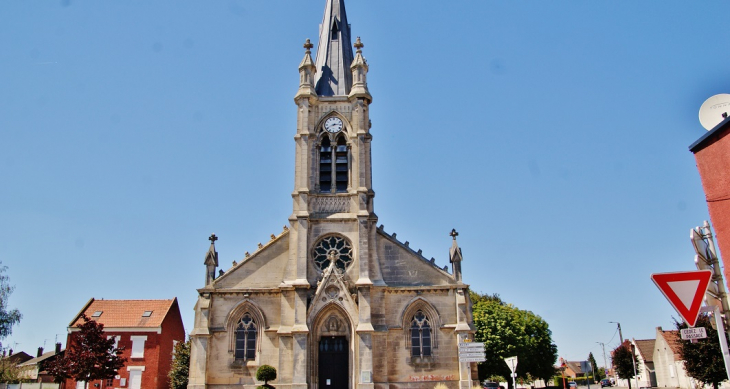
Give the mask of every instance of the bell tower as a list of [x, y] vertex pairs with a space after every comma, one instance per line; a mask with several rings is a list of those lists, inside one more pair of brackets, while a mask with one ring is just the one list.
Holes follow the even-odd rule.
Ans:
[[372, 99], [367, 86], [368, 65], [362, 53], [363, 45], [358, 37], [353, 47], [343, 0], [327, 0], [318, 40], [315, 60], [311, 55], [314, 45], [308, 40], [304, 43], [305, 55], [299, 66], [300, 84], [294, 100], [297, 106], [297, 131], [295, 135], [295, 185], [293, 193], [293, 212], [289, 219], [292, 227], [289, 247], [296, 247], [296, 270], [292, 276], [292, 284], [310, 285], [323, 270], [308, 258], [316, 240], [325, 233], [346, 232], [345, 237], [351, 240], [354, 268], [342, 268], [359, 283], [368, 284], [382, 279], [379, 275], [373, 279], [373, 272], [378, 273], [369, 259], [377, 218], [373, 210], [374, 192], [372, 188], [371, 143], [369, 109]]

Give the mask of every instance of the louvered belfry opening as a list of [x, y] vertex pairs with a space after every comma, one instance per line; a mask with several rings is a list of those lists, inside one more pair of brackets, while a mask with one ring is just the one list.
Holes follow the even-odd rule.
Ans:
[[331, 192], [332, 184], [332, 149], [329, 137], [325, 135], [321, 143], [320, 147], [319, 170], [319, 185], [321, 193], [327, 193]]
[[334, 146], [328, 136], [324, 135], [319, 148], [319, 189], [320, 193], [346, 193], [349, 186], [349, 153], [346, 137], [341, 133], [336, 139]]
[[336, 184], [336, 191], [339, 193], [347, 191], [348, 185], [348, 152], [347, 143], [344, 136], [340, 135], [338, 138], [335, 153]]

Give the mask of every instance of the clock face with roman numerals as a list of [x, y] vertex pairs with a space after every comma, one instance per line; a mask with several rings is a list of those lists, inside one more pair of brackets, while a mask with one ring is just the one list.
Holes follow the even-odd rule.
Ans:
[[343, 126], [343, 123], [341, 119], [337, 117], [329, 117], [324, 123], [324, 129], [329, 132], [332, 133], [336, 133], [342, 130]]

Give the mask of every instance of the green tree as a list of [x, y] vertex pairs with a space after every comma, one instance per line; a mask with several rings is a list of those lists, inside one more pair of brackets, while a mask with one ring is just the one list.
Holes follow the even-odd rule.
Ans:
[[599, 369], [597, 365], [596, 361], [592, 353], [593, 352], [589, 352], [588, 360], [592, 369], [591, 373], [589, 374], [593, 375], [593, 379], [595, 382], [597, 373], [599, 373]]
[[615, 370], [619, 377], [619, 378], [628, 380], [629, 389], [631, 389], [631, 380], [634, 376], [634, 360], [635, 356], [633, 353], [630, 342], [627, 340], [612, 351], [612, 363]]
[[[688, 340], [683, 340], [679, 339], [680, 349], [680, 355], [684, 363], [685, 369], [688, 375], [705, 385], [712, 385], [714, 389], [718, 389], [719, 383], [728, 379], [725, 368], [719, 341], [717, 330], [712, 327], [712, 318], [705, 314], [698, 316], [696, 327], [705, 327], [707, 334], [707, 339], [699, 339], [694, 343]], [[680, 330], [687, 327], [685, 322], [680, 323], [675, 321], [676, 328]]]
[[28, 382], [32, 381], [23, 374], [25, 372], [18, 365], [18, 360], [8, 357], [0, 359], [0, 383], [6, 383], [15, 384], [23, 382]]
[[82, 313], [81, 317], [84, 322], [76, 325], [79, 331], [71, 337], [70, 344], [67, 348], [63, 357], [57, 358], [48, 364], [47, 371], [59, 382], [65, 379], [71, 378], [77, 381], [83, 381], [85, 387], [91, 380], [103, 380], [113, 378], [124, 365], [127, 359], [121, 356], [123, 349], [115, 347], [115, 339], [106, 337], [103, 330], [103, 324], [98, 323]]
[[[479, 379], [483, 380], [491, 376], [510, 377], [511, 373], [503, 358], [518, 356], [518, 363], [516, 371], [518, 378], [530, 382], [536, 379], [543, 379], [547, 381], [556, 374], [554, 365], [557, 360], [557, 347], [552, 341], [552, 334], [547, 323], [539, 316], [529, 311], [524, 311], [502, 301], [498, 295], [483, 295], [471, 293], [473, 305], [474, 324], [476, 328], [475, 341], [484, 343], [487, 350], [486, 361], [479, 363]], [[507, 380], [509, 387], [513, 387], [511, 380]]]
[[18, 309], [8, 309], [8, 300], [14, 289], [14, 286], [9, 285], [9, 278], [4, 272], [8, 269], [0, 263], [0, 339], [7, 337], [12, 333], [12, 326], [18, 323], [22, 317], [22, 316]]
[[187, 388], [188, 382], [190, 358], [190, 342], [189, 340], [185, 342], [180, 342], [175, 345], [173, 352], [173, 359], [170, 371], [169, 371], [168, 376], [170, 385], [170, 389], [183, 389]]
[[268, 388], [273, 388], [272, 386], [268, 385], [268, 381], [276, 380], [277, 376], [277, 373], [275, 368], [269, 365], [262, 365], [257, 369], [256, 376], [257, 381], [264, 381], [263, 387]]

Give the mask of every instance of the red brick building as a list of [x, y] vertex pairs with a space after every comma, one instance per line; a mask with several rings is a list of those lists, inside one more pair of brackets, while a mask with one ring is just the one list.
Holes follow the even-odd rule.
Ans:
[[716, 236], [716, 241], [719, 247], [720, 257], [724, 253], [726, 259], [723, 259], [724, 275], [725, 280], [730, 279], [730, 263], [725, 261], [730, 261], [730, 135], [730, 117], [720, 123], [690, 146], [689, 149], [694, 153], [703, 188], [705, 193], [711, 220]]
[[[89, 382], [88, 389], [116, 388], [121, 389], [165, 389], [169, 388], [167, 374], [170, 369], [174, 344], [185, 341], [185, 333], [177, 299], [167, 300], [96, 300], [92, 298], [70, 323], [67, 345], [72, 345], [79, 330], [76, 325], [84, 322], [81, 318], [82, 313], [94, 320], [104, 325], [104, 330], [108, 337], [115, 337], [118, 347], [124, 347], [123, 357], [127, 357], [127, 363], [113, 380]], [[71, 389], [76, 387], [83, 388], [83, 383], [68, 379], [64, 387]]]

